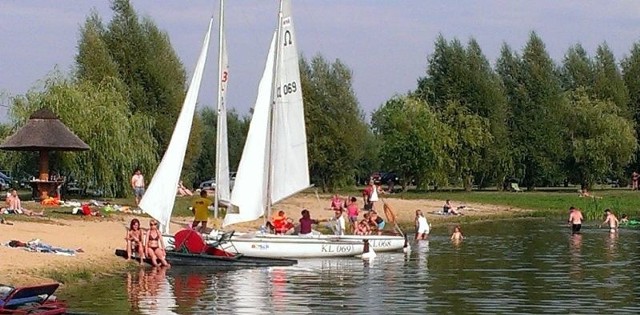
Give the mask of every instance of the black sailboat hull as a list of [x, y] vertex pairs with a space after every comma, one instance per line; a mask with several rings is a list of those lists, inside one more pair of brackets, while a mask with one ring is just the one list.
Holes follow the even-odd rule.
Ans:
[[[205, 254], [194, 254], [171, 251], [167, 251], [167, 261], [173, 266], [193, 266], [217, 268], [233, 268], [256, 267], [283, 266], [289, 266], [297, 264], [297, 260], [289, 259], [266, 258], [246, 256], [240, 254], [236, 256], [232, 257], [217, 256]], [[115, 254], [120, 257], [127, 258], [126, 250], [116, 249]], [[147, 257], [144, 261], [149, 264], [151, 264], [151, 260]]]

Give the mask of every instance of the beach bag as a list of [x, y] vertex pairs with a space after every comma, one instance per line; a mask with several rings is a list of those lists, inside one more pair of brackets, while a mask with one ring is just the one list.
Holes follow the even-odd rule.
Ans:
[[373, 188], [373, 192], [372, 190], [371, 197], [370, 196], [369, 201], [374, 202], [379, 200], [378, 197], [378, 190], [377, 186], [374, 185]]

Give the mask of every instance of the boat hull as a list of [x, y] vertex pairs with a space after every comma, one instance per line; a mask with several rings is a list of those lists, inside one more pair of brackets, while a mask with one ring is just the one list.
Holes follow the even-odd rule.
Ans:
[[318, 258], [347, 257], [361, 255], [364, 249], [364, 244], [360, 241], [353, 241], [334, 239], [335, 240], [300, 237], [298, 236], [286, 238], [275, 238], [250, 236], [246, 237], [233, 237], [228, 244], [221, 245], [228, 251], [235, 250], [239, 253], [246, 255], [257, 257], [282, 258]]
[[[405, 239], [401, 236], [377, 235], [345, 235], [341, 236], [329, 235], [318, 235], [311, 238], [310, 239], [316, 240], [342, 241], [363, 243], [363, 240], [368, 240], [371, 247], [377, 252], [401, 251], [405, 245]], [[252, 235], [253, 238], [262, 239], [282, 239], [286, 240], [293, 239], [300, 239], [300, 237], [296, 235], [282, 235], [257, 233]], [[243, 240], [242, 238], [252, 234], [236, 234], [231, 239], [232, 242]]]
[[[254, 257], [247, 255], [239, 255], [232, 257], [218, 256], [203, 254], [196, 254], [167, 251], [167, 261], [173, 266], [185, 266], [221, 268], [233, 268], [256, 267], [281, 266], [290, 266], [296, 264], [297, 260], [289, 259], [268, 258], [260, 257]], [[127, 254], [125, 250], [120, 249], [116, 249], [115, 254], [118, 256], [126, 258]], [[151, 260], [147, 258], [143, 261], [151, 265]]]

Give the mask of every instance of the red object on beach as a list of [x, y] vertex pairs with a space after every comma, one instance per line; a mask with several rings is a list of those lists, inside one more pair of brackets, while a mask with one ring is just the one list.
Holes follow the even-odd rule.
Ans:
[[192, 229], [184, 229], [177, 232], [174, 236], [174, 243], [176, 251], [180, 251], [187, 252], [193, 254], [206, 254], [215, 256], [232, 257], [235, 255], [233, 254], [215, 247], [207, 245], [203, 237], [196, 231]]
[[92, 214], [92, 212], [88, 204], [83, 204], [81, 208], [82, 210], [83, 215], [84, 215], [88, 216]]
[[4, 294], [0, 293], [0, 314], [39, 314], [46, 315], [67, 314], [67, 307], [66, 303], [56, 300], [53, 294], [60, 285], [57, 283], [43, 285], [19, 287], [18, 288], [4, 287], [10, 289]]

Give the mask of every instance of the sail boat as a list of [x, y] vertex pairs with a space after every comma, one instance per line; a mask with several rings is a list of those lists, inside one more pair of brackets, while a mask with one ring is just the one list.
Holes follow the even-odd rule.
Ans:
[[[239, 208], [239, 213], [226, 215], [223, 226], [255, 220], [262, 216], [269, 217], [271, 205], [309, 187], [309, 178], [304, 113], [294, 26], [291, 9], [290, 0], [281, 0], [278, 27], [273, 37], [255, 105], [254, 112], [237, 175], [234, 190], [231, 197], [231, 203]], [[399, 250], [406, 246], [406, 240], [403, 236], [375, 235], [360, 236], [354, 235], [335, 236], [331, 235], [319, 235], [312, 239], [291, 235], [279, 235], [256, 233], [242, 235], [238, 233], [232, 240], [238, 252], [248, 255], [264, 257], [318, 257], [347, 256], [362, 249], [362, 241], [366, 239], [375, 251], [390, 251]], [[340, 248], [341, 253], [332, 252], [330, 248]], [[354, 246], [343, 246], [349, 242], [358, 244]], [[323, 241], [333, 244], [327, 248]]]
[[141, 200], [139, 206], [142, 210], [160, 223], [160, 229], [164, 235], [169, 233], [169, 225], [175, 201], [176, 192], [188, 142], [200, 87], [206, 61], [213, 19], [213, 16], [210, 20], [208, 28], [196, 66], [180, 113], [170, 141], [166, 151], [161, 161], [152, 178], [147, 190]]
[[218, 210], [221, 203], [227, 206], [230, 204], [230, 187], [229, 170], [228, 147], [227, 124], [226, 95], [227, 85], [229, 77], [229, 69], [224, 28], [224, 1], [220, 0], [219, 17], [219, 30], [218, 75], [217, 123], [216, 134], [216, 172], [215, 176], [216, 182], [214, 206], [215, 217], [218, 218]]
[[[310, 187], [304, 114], [297, 49], [290, 0], [281, 0], [276, 31], [272, 39], [263, 75], [259, 85], [257, 99], [231, 197], [231, 203], [238, 208], [238, 213], [227, 213], [224, 219], [223, 227], [242, 222], [253, 221], [262, 216], [268, 217], [272, 205], [298, 192]], [[272, 237], [262, 237], [252, 234], [233, 236], [231, 243], [239, 253], [259, 257], [299, 258], [352, 256], [362, 254], [364, 249], [362, 240], [347, 240], [336, 238]]]
[[[147, 191], [140, 202], [140, 208], [160, 223], [160, 227], [167, 244], [175, 244], [175, 250], [167, 250], [167, 260], [173, 265], [212, 266], [228, 267], [233, 266], [287, 266], [298, 263], [294, 260], [282, 259], [268, 259], [243, 255], [238, 255], [221, 250], [216, 246], [206, 245], [203, 237], [193, 230], [185, 229], [177, 232], [175, 236], [168, 235], [171, 215], [175, 201], [176, 190], [184, 160], [201, 81], [206, 61], [213, 18], [211, 18], [194, 73], [168, 147], [156, 171], [153, 176]], [[219, 63], [220, 81], [218, 90], [223, 92], [226, 88], [227, 70], [223, 31], [221, 26]], [[219, 108], [218, 125], [222, 116], [223, 127], [226, 135], [226, 110], [224, 110], [224, 94], [220, 93], [218, 106]], [[227, 196], [228, 194], [228, 158], [220, 157], [227, 166], [217, 166], [217, 172], [224, 172], [223, 168], [226, 167]], [[222, 27], [223, 4], [221, 0], [220, 5], [220, 24]], [[226, 151], [226, 138], [223, 142], [224, 148], [218, 150], [219, 155]], [[127, 254], [121, 250], [116, 250], [116, 255], [122, 256]], [[224, 234], [217, 241], [222, 242]]]

